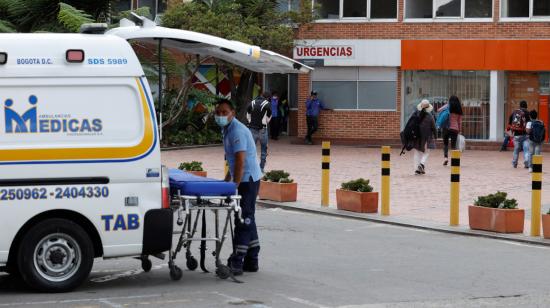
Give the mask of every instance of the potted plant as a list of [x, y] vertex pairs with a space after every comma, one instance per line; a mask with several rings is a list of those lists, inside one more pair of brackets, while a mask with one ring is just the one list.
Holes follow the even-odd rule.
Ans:
[[544, 236], [545, 239], [550, 239], [550, 208], [547, 213], [542, 215], [543, 237]]
[[373, 192], [373, 187], [369, 185], [370, 181], [361, 178], [347, 182], [341, 184], [341, 189], [336, 189], [337, 208], [341, 210], [345, 210], [362, 213], [378, 213], [378, 192]]
[[289, 173], [282, 170], [273, 170], [266, 173], [262, 179], [260, 183], [259, 198], [269, 200], [281, 202], [293, 202], [297, 200], [297, 184], [293, 180], [289, 178]]
[[497, 193], [478, 197], [474, 204], [469, 206], [469, 220], [470, 228], [474, 229], [498, 232], [503, 233], [523, 233], [524, 225], [524, 220], [525, 214], [523, 209], [517, 209], [518, 205], [516, 199], [507, 199], [507, 193], [498, 191]]
[[194, 161], [190, 162], [183, 162], [179, 165], [178, 169], [191, 173], [195, 175], [205, 177], [207, 176], [207, 172], [202, 168], [202, 162]]

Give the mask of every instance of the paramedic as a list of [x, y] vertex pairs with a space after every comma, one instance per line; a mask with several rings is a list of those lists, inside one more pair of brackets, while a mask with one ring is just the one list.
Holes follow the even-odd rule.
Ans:
[[260, 247], [255, 220], [255, 203], [259, 188], [259, 181], [262, 176], [256, 155], [256, 147], [250, 130], [243, 124], [235, 118], [235, 110], [231, 102], [226, 99], [222, 99], [217, 102], [215, 112], [215, 119], [217, 124], [222, 128], [224, 149], [227, 161], [229, 165], [229, 172], [226, 176], [226, 182], [231, 180], [238, 185], [238, 194], [242, 196], [241, 203], [243, 223], [235, 218], [235, 231], [234, 244], [235, 250], [228, 260], [228, 265], [231, 269], [234, 275], [240, 275], [243, 271], [252, 272], [258, 271], [258, 256]]

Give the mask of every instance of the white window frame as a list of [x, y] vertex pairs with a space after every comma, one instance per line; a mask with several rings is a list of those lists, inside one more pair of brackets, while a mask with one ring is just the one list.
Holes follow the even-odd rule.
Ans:
[[461, 13], [460, 17], [437, 17], [436, 14], [437, 9], [436, 8], [435, 0], [432, 0], [432, 18], [407, 18], [406, 14], [407, 2], [412, 0], [404, 0], [403, 17], [403, 22], [408, 23], [427, 23], [434, 22], [449, 23], [472, 22], [478, 22], [482, 23], [487, 22], [492, 22], [495, 18], [494, 14], [495, 0], [492, 0], [491, 9], [491, 13], [492, 17], [484, 18], [469, 18], [465, 17], [465, 0], [461, 0]]
[[502, 11], [503, 6], [502, 2], [506, 0], [501, 0], [499, 10], [500, 22], [546, 22], [550, 21], [550, 15], [548, 16], [534, 16], [533, 13], [534, 6], [533, 3], [534, 0], [529, 0], [529, 17], [504, 17], [503, 14], [503, 9]]
[[[339, 23], [343, 22], [350, 23], [360, 23], [367, 22], [378, 23], [397, 22], [399, 15], [399, 0], [396, 3], [396, 18], [371, 18], [371, 0], [352, 0], [355, 1], [367, 1], [367, 13], [366, 17], [343, 17], [344, 0], [339, 0], [339, 19], [319, 19], [314, 22], [321, 23]], [[315, 0], [311, 0], [313, 9], [315, 6]]]

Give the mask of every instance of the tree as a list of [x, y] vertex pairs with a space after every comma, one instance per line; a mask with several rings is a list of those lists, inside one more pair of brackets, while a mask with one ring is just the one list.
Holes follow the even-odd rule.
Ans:
[[58, 32], [77, 32], [81, 24], [95, 21], [109, 12], [109, 0], [103, 0], [89, 1], [83, 0], [0, 0], [0, 32], [35, 32], [39, 31]]
[[[277, 0], [201, 0], [187, 3], [183, 3], [169, 9], [164, 15], [162, 19], [163, 26], [205, 33], [225, 38], [231, 40], [237, 40], [288, 55], [293, 45], [293, 31], [289, 24], [289, 16], [276, 10]], [[217, 59], [212, 59], [223, 73], [230, 78], [231, 90], [231, 97], [236, 102], [238, 114], [242, 117], [248, 103], [252, 98], [252, 90], [258, 75], [248, 70]], [[239, 84], [234, 84], [233, 77], [237, 72], [241, 76]]]

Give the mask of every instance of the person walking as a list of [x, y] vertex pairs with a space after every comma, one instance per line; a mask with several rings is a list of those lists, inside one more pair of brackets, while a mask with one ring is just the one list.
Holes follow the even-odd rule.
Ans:
[[536, 110], [532, 110], [529, 114], [531, 121], [526, 124], [526, 131], [529, 137], [529, 171], [532, 172], [532, 159], [533, 155], [540, 155], [542, 147], [542, 144], [546, 138], [545, 134], [546, 130], [545, 126], [543, 122], [537, 119], [538, 118], [538, 114]]
[[240, 275], [244, 272], [258, 272], [258, 264], [260, 245], [255, 219], [255, 204], [258, 193], [260, 180], [262, 176], [257, 160], [256, 147], [251, 131], [243, 124], [235, 118], [235, 110], [232, 102], [226, 99], [222, 99], [217, 102], [215, 112], [215, 121], [222, 128], [223, 142], [225, 154], [229, 167], [229, 171], [226, 175], [225, 180], [235, 182], [238, 186], [238, 193], [241, 197], [242, 222], [235, 215], [235, 226], [233, 244], [235, 249], [228, 260], [228, 265], [234, 275]]
[[444, 160], [443, 165], [446, 166], [448, 165], [448, 161], [449, 139], [451, 142], [451, 149], [457, 149], [457, 139], [458, 135], [461, 131], [462, 125], [462, 117], [463, 113], [462, 108], [460, 101], [458, 97], [453, 95], [449, 99], [447, 106], [448, 110], [448, 125], [442, 127], [442, 135], [444, 146]]
[[271, 115], [272, 113], [270, 124], [269, 122], [270, 130], [270, 135], [271, 139], [275, 140], [279, 140], [278, 139], [280, 128], [281, 115], [279, 109], [280, 102], [279, 101], [278, 93], [274, 90], [271, 95], [270, 104], [271, 102]]
[[414, 168], [417, 175], [425, 174], [426, 164], [430, 152], [428, 145], [435, 141], [437, 139], [437, 135], [434, 118], [431, 113], [433, 111], [433, 107], [428, 100], [424, 99], [417, 106], [417, 110], [412, 116], [418, 117], [419, 137], [414, 142], [413, 148], [414, 150]]
[[255, 145], [259, 140], [261, 148], [260, 163], [261, 172], [264, 173], [264, 170], [268, 153], [268, 132], [267, 127], [271, 120], [272, 116], [271, 104], [268, 99], [269, 93], [265, 92], [253, 100], [247, 109], [247, 114], [248, 126], [252, 134]]
[[288, 128], [288, 119], [290, 111], [288, 100], [289, 99], [283, 99], [279, 105], [279, 109], [281, 121], [280, 133], [288, 136], [289, 135]]
[[527, 102], [523, 100], [520, 103], [520, 108], [513, 111], [509, 118], [509, 123], [513, 137], [514, 143], [514, 148], [512, 164], [513, 168], [517, 168], [518, 162], [518, 158], [520, 149], [523, 149], [524, 155], [524, 168], [529, 168], [529, 139], [526, 130], [526, 124], [530, 121], [529, 114], [527, 107]]
[[325, 107], [323, 103], [317, 96], [318, 95], [317, 91], [313, 90], [310, 94], [310, 98], [306, 99], [306, 114], [307, 128], [306, 143], [312, 145], [312, 135], [317, 131], [318, 127], [318, 121], [319, 115], [321, 110], [330, 110]]

